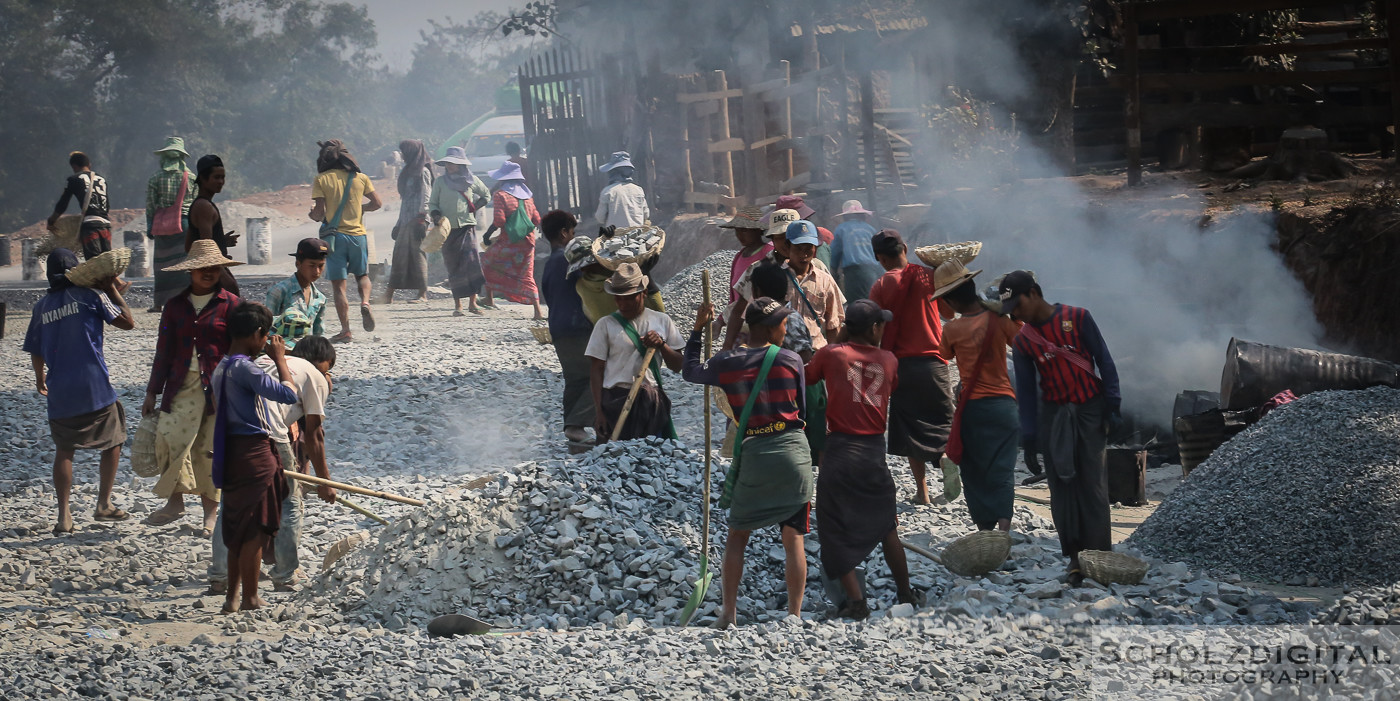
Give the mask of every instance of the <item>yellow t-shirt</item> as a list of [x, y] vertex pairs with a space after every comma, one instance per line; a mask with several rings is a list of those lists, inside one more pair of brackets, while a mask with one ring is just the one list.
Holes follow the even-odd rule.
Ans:
[[[368, 176], [362, 173], [356, 173], [352, 185], [350, 196], [345, 205], [337, 230], [344, 234], [364, 237], [367, 233], [362, 220], [363, 215], [362, 206], [365, 195], [375, 190]], [[325, 221], [332, 220], [344, 194], [343, 186], [346, 181], [347, 170], [335, 168], [318, 175], [313, 184], [312, 195], [313, 199], [322, 198], [325, 202]]]

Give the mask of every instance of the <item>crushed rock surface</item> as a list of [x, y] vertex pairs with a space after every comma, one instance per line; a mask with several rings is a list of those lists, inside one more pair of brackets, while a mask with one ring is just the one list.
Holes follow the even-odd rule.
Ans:
[[1386, 585], [1400, 580], [1400, 561], [1394, 557], [1395, 543], [1400, 542], [1400, 390], [1380, 387], [1357, 391], [1333, 391], [1311, 394], [1276, 409], [1218, 449], [1187, 478], [1134, 533], [1129, 542], [1147, 552], [1215, 571], [1235, 572], [1256, 581], [1294, 585]]

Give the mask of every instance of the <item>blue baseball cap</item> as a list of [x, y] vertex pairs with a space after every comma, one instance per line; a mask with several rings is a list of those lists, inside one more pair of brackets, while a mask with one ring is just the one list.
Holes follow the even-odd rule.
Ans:
[[812, 222], [805, 220], [800, 220], [790, 224], [787, 229], [786, 234], [786, 240], [790, 245], [809, 244], [816, 246], [820, 246], [820, 240], [816, 226]]

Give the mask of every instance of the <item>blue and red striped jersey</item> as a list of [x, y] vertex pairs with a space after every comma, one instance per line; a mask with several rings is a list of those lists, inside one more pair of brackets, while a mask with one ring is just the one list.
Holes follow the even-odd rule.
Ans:
[[[1027, 324], [1013, 341], [1013, 353], [1023, 436], [1036, 434], [1037, 400], [1037, 376], [1039, 380], [1039, 395], [1041, 400], [1058, 404], [1081, 404], [1102, 394], [1114, 409], [1121, 403], [1119, 380], [1115, 365], [1099, 329], [1087, 309], [1057, 304], [1051, 317], [1042, 324]], [[1067, 358], [1071, 354], [1078, 355], [1098, 370], [1096, 375], [1080, 367]], [[1032, 327], [1052, 348], [1047, 348], [1032, 341], [1026, 331]]]
[[[756, 401], [745, 430], [745, 436], [770, 435], [805, 427], [805, 379], [802, 358], [790, 350], [782, 349], [777, 355]], [[700, 361], [701, 333], [693, 332], [684, 350], [683, 379], [693, 383], [718, 386], [723, 389], [735, 417], [740, 415], [752, 391], [768, 347], [741, 347], [718, 353], [707, 362]]]

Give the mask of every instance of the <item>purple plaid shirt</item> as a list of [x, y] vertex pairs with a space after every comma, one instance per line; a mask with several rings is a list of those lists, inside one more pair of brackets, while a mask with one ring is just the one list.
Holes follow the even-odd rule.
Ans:
[[169, 414], [174, 399], [190, 366], [193, 354], [198, 353], [200, 374], [206, 397], [206, 413], [213, 412], [210, 397], [210, 380], [215, 368], [227, 352], [230, 344], [226, 328], [228, 316], [240, 302], [239, 297], [221, 288], [197, 316], [189, 299], [189, 288], [167, 302], [162, 313], [155, 357], [146, 391], [162, 394], [160, 410]]

